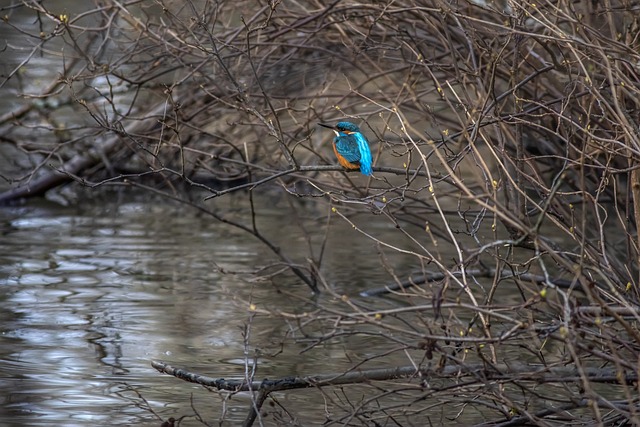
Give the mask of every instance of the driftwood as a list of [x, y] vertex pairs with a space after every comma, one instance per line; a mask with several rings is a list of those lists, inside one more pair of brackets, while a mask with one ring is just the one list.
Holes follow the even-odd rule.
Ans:
[[146, 132], [158, 123], [159, 118], [166, 114], [166, 103], [160, 103], [144, 114], [144, 118], [126, 123], [120, 132], [107, 134], [102, 142], [98, 141], [91, 150], [85, 153], [78, 153], [60, 167], [53, 167], [45, 173], [23, 185], [12, 188], [0, 194], [0, 205], [15, 203], [23, 199], [42, 196], [48, 191], [70, 181], [82, 176], [83, 172], [99, 164], [105, 158], [112, 156], [123, 144], [122, 140], [130, 135], [138, 135]]
[[[92, 150], [86, 154], [77, 154], [60, 168], [52, 168], [47, 172], [26, 184], [8, 190], [0, 194], [0, 205], [4, 205], [14, 203], [24, 199], [42, 196], [48, 191], [72, 180], [74, 176], [81, 175], [83, 171], [93, 167], [101, 161], [101, 156], [96, 150]], [[102, 154], [108, 157], [120, 146], [120, 136], [111, 136], [101, 147]]]
[[[441, 272], [434, 272], [426, 274], [415, 274], [400, 282], [387, 285], [383, 287], [363, 291], [359, 294], [365, 297], [378, 296], [419, 286], [429, 282], [435, 282], [445, 279], [448, 275], [460, 277], [462, 272], [451, 272], [447, 273]], [[504, 279], [514, 279], [541, 284], [551, 285], [560, 288], [567, 289], [575, 285], [572, 281], [564, 279], [553, 278], [548, 280], [543, 276], [526, 273], [514, 275], [510, 272], [504, 272], [500, 277]], [[476, 277], [491, 278], [496, 275], [495, 269], [477, 269], [475, 270], [466, 270], [467, 275]]]
[[230, 392], [248, 392], [266, 389], [270, 392], [303, 388], [344, 385], [373, 381], [382, 381], [413, 377], [450, 378], [474, 377], [493, 381], [502, 380], [533, 381], [539, 383], [550, 383], [564, 381], [578, 381], [586, 376], [591, 382], [633, 385], [638, 379], [638, 375], [634, 373], [620, 374], [614, 369], [584, 368], [580, 373], [575, 367], [565, 366], [528, 365], [521, 363], [513, 363], [496, 365], [472, 364], [440, 367], [433, 364], [420, 366], [417, 370], [415, 366], [401, 366], [379, 369], [361, 369], [344, 372], [300, 377], [286, 377], [278, 379], [265, 379], [261, 381], [256, 380], [248, 382], [244, 379], [233, 379], [215, 378], [195, 373], [185, 369], [174, 367], [162, 361], [152, 361], [151, 365], [160, 372], [190, 382]]

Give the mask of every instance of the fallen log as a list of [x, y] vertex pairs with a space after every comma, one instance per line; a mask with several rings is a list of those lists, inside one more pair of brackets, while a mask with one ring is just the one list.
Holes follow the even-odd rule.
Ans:
[[92, 149], [76, 155], [59, 167], [53, 166], [40, 176], [30, 180], [26, 183], [10, 189], [0, 194], [0, 205], [13, 204], [29, 198], [42, 196], [48, 191], [75, 179], [82, 178], [84, 172], [100, 164], [105, 158], [107, 159], [120, 149], [123, 145], [123, 138], [133, 134], [142, 134], [158, 124], [159, 117], [165, 117], [167, 109], [166, 103], [162, 102], [158, 104], [141, 118], [125, 124], [120, 132], [113, 132], [106, 134], [102, 140], [98, 140]]

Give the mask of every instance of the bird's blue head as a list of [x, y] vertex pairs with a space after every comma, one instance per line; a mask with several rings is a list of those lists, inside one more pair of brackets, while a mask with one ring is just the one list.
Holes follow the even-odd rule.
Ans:
[[342, 121], [344, 122], [338, 122], [335, 127], [336, 130], [340, 132], [351, 133], [359, 133], [361, 132], [358, 126], [350, 122]]

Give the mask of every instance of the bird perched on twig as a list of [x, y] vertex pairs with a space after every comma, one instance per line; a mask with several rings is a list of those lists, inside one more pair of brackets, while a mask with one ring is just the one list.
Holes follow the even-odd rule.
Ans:
[[362, 133], [357, 125], [346, 121], [338, 123], [334, 126], [319, 123], [320, 126], [332, 129], [336, 135], [333, 141], [333, 147], [339, 163], [345, 168], [351, 170], [360, 170], [363, 175], [372, 175], [372, 157], [368, 141]]

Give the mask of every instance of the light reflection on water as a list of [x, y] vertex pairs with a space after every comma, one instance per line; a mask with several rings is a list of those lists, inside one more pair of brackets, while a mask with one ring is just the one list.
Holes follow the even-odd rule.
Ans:
[[[0, 369], [4, 400], [0, 414], [0, 425], [85, 425], [90, 421], [93, 425], [139, 423], [143, 419], [154, 419], [113, 393], [125, 383], [146, 388], [145, 397], [153, 401], [155, 387], [175, 388], [175, 382], [156, 373], [149, 365], [151, 359], [168, 359], [173, 363], [200, 364], [219, 370], [218, 375], [240, 376], [245, 368], [232, 363], [220, 364], [219, 359], [241, 356], [236, 347], [243, 315], [234, 313], [234, 305], [223, 303], [219, 281], [229, 286], [244, 287], [241, 281], [217, 273], [212, 262], [242, 264], [255, 257], [259, 248], [225, 232], [230, 245], [216, 245], [209, 239], [201, 239], [199, 230], [207, 230], [206, 235], [216, 234], [215, 226], [188, 215], [177, 216], [174, 209], [147, 211], [139, 205], [126, 205], [106, 216], [92, 209], [85, 211], [52, 207], [5, 209], [0, 214], [5, 225], [0, 254], [2, 333], [0, 337]], [[181, 399], [167, 391], [154, 409], [162, 413], [164, 405]]]
[[[157, 373], [150, 366], [150, 360], [161, 360], [215, 377], [243, 377], [245, 370], [242, 326], [250, 316], [243, 302], [251, 298], [271, 307], [293, 310], [269, 285], [248, 283], [233, 275], [220, 275], [215, 266], [249, 271], [271, 258], [257, 241], [205, 217], [198, 217], [175, 207], [115, 202], [111, 204], [72, 208], [48, 205], [0, 209], [0, 328], [0, 385], [4, 401], [0, 408], [0, 425], [132, 425], [160, 425], [160, 421], [142, 406], [133, 387], [165, 418], [189, 414], [191, 393], [198, 409], [215, 421], [220, 416], [221, 400], [200, 388]], [[342, 345], [301, 356], [295, 348], [275, 359], [260, 359], [260, 371], [265, 378], [335, 371], [345, 351]], [[337, 250], [334, 256], [348, 267], [335, 269], [335, 278], [345, 287], [352, 280], [365, 282], [378, 273], [365, 264], [356, 269]], [[264, 320], [250, 345], [276, 346], [282, 336], [283, 324]], [[225, 420], [240, 421], [246, 416], [247, 399], [235, 396]], [[279, 212], [272, 216], [274, 230], [281, 230], [286, 220]], [[288, 249], [295, 253], [296, 244], [305, 245], [304, 239], [290, 237]], [[309, 292], [306, 286], [296, 282], [293, 289], [306, 296]], [[372, 248], [371, 242], [354, 240], [354, 247]], [[314, 394], [308, 392], [310, 408], [316, 406]], [[193, 418], [181, 425], [199, 425]]]

